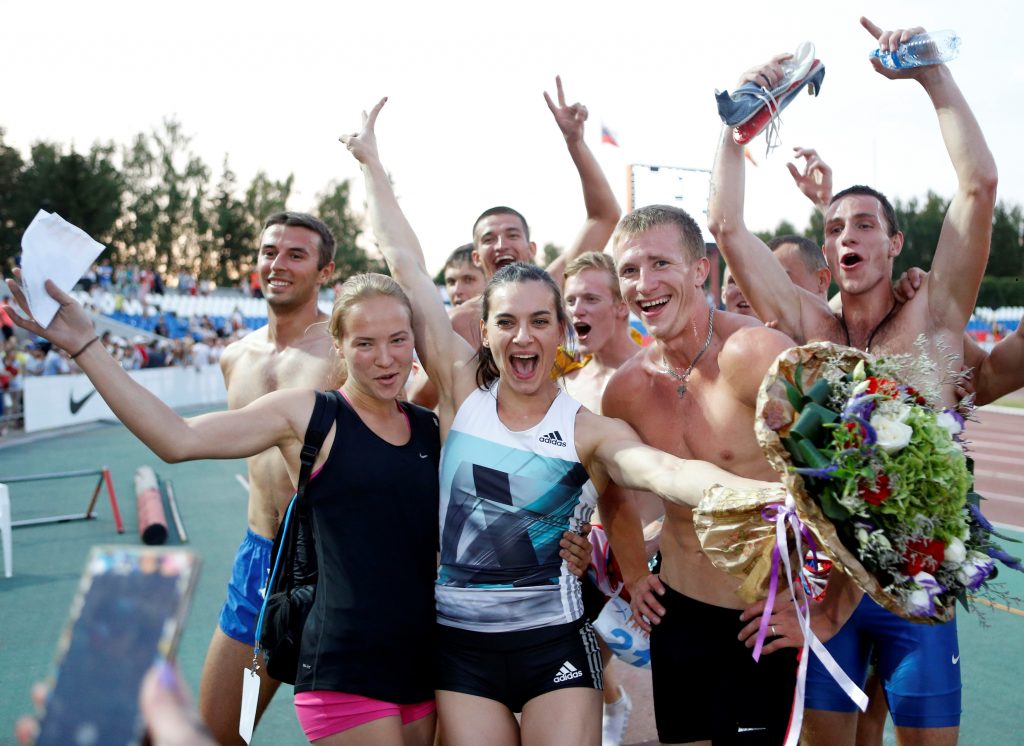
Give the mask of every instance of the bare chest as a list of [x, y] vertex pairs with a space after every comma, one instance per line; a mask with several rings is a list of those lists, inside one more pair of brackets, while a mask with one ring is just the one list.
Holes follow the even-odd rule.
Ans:
[[232, 366], [229, 373], [228, 390], [229, 408], [244, 406], [264, 395], [280, 389], [299, 388], [323, 390], [340, 386], [342, 382], [339, 361], [334, 354], [324, 357], [297, 350], [288, 350], [280, 353], [266, 354], [247, 353], [241, 356]]
[[631, 396], [629, 422], [646, 443], [679, 457], [703, 460], [742, 476], [756, 476], [771, 472], [753, 433], [753, 411], [736, 399], [731, 389], [720, 375], [708, 376], [696, 370], [685, 383], [685, 391], [680, 395], [681, 382], [666, 374], [657, 373], [646, 377], [646, 385]]
[[563, 378], [563, 386], [570, 395], [594, 413], [601, 414], [601, 402], [604, 391], [611, 376], [615, 371], [595, 366], [591, 363], [576, 372], [575, 376]]

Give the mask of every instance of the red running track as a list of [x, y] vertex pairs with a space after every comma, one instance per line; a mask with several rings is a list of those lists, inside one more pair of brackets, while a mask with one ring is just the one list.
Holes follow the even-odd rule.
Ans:
[[1024, 529], [1024, 408], [1019, 415], [992, 411], [984, 408], [977, 411], [976, 422], [968, 422], [965, 433], [969, 452], [975, 462], [975, 490], [987, 499], [982, 505], [983, 512], [989, 520], [1019, 528]]

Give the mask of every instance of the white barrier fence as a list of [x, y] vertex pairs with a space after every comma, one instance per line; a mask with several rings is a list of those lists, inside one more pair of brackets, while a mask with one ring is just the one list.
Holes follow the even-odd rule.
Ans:
[[[30, 432], [116, 418], [85, 375], [72, 375], [27, 377], [25, 381], [24, 400], [25, 431]], [[199, 368], [168, 367], [129, 371], [129, 375], [172, 408], [206, 405], [225, 404], [227, 397], [220, 366], [212, 365]]]

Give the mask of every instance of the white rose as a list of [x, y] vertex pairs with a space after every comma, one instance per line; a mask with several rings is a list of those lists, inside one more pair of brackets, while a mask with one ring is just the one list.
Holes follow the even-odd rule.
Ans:
[[966, 558], [966, 548], [963, 542], [958, 538], [952, 538], [945, 548], [944, 557], [945, 561], [958, 564], [963, 562]]
[[869, 421], [876, 433], [878, 446], [888, 453], [893, 453], [900, 450], [908, 445], [913, 434], [912, 427], [896, 420], [875, 413]]
[[871, 385], [871, 381], [865, 380], [860, 381], [852, 390], [852, 395], [855, 396], [864, 393], [869, 389]]
[[949, 412], [943, 411], [936, 416], [936, 421], [938, 425], [946, 429], [952, 437], [962, 432], [962, 427], [959, 421]]
[[852, 379], [855, 381], [863, 381], [866, 377], [866, 372], [865, 361], [862, 359], [858, 361], [852, 373]]

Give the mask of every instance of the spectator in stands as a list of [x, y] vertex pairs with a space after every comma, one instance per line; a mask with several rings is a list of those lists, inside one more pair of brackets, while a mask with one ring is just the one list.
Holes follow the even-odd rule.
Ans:
[[167, 354], [165, 350], [165, 343], [154, 338], [149, 344], [146, 349], [148, 359], [143, 367], [150, 368], [165, 367], [167, 364]]
[[164, 314], [160, 314], [158, 318], [157, 322], [154, 326], [153, 331], [154, 334], [164, 337], [169, 337], [170, 333], [166, 318]]
[[210, 365], [213, 361], [211, 344], [216, 337], [215, 333], [210, 332], [206, 332], [192, 345], [191, 352], [191, 362], [197, 369]]
[[42, 375], [43, 371], [43, 367], [46, 351], [37, 343], [30, 343], [27, 348], [29, 355], [26, 361], [24, 371], [26, 375]]
[[109, 259], [104, 259], [99, 265], [97, 269], [97, 277], [100, 288], [108, 292], [112, 290], [113, 284], [114, 269], [111, 264]]
[[44, 356], [42, 374], [44, 376], [59, 375], [71, 373], [67, 355], [62, 350], [55, 346], [47, 345], [48, 348]]
[[2, 331], [4, 341], [11, 339], [14, 334], [14, 327], [9, 316], [4, 308], [0, 305], [0, 331]]

